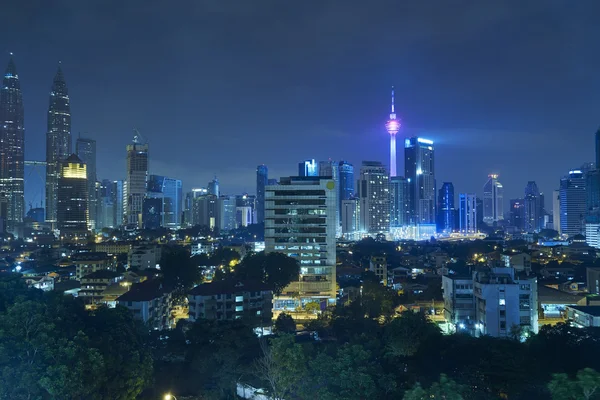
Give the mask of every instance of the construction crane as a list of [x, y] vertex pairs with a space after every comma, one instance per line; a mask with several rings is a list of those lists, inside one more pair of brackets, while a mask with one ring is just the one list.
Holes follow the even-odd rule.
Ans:
[[134, 144], [145, 144], [147, 143], [146, 139], [142, 136], [138, 129], [134, 128], [133, 130], [134, 134], [134, 136], [133, 140]]

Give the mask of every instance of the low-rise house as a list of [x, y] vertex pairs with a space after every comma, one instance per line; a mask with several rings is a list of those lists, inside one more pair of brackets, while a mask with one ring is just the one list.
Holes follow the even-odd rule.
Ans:
[[106, 253], [100, 252], [87, 252], [85, 253], [78, 253], [71, 256], [71, 262], [75, 265], [76, 273], [76, 279], [81, 280], [85, 276], [96, 271], [103, 270], [114, 270], [114, 259]]
[[117, 304], [129, 308], [133, 313], [134, 317], [142, 321], [151, 329], [159, 330], [171, 327], [172, 292], [165, 287], [159, 279], [153, 279], [132, 285], [130, 290], [116, 299]]
[[101, 303], [104, 295], [104, 291], [111, 285], [116, 284], [123, 278], [123, 275], [110, 270], [98, 270], [81, 278], [81, 287], [78, 295], [86, 304], [91, 305]]
[[128, 253], [128, 268], [132, 268], [138, 270], [142, 270], [150, 268], [155, 269], [159, 264], [161, 259], [162, 253], [160, 245], [148, 244], [150, 245], [133, 246]]
[[41, 276], [35, 276], [25, 277], [25, 281], [28, 287], [33, 288], [39, 289], [45, 291], [54, 291], [54, 278], [47, 275]]
[[600, 306], [567, 306], [567, 317], [573, 325], [583, 328], [588, 327], [600, 327]]
[[255, 321], [256, 326], [270, 325], [272, 317], [272, 305], [273, 291], [261, 282], [244, 282], [220, 281], [198, 285], [188, 293], [189, 320], [194, 321], [198, 319], [231, 320], [242, 318], [247, 318], [250, 322]]

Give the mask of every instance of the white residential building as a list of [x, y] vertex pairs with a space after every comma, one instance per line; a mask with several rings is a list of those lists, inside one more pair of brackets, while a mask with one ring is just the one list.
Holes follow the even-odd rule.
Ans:
[[265, 187], [265, 252], [280, 252], [297, 259], [300, 265], [299, 281], [290, 283], [274, 301], [274, 311], [292, 310], [309, 302], [318, 302], [324, 305], [334, 304], [336, 297], [336, 225], [337, 189], [334, 181], [329, 178], [307, 176], [282, 178], [277, 186], [270, 185]]
[[496, 337], [509, 337], [515, 332], [515, 328], [521, 328], [523, 333], [529, 332], [538, 333], [538, 316], [537, 277], [523, 274], [517, 275], [513, 268], [493, 268], [488, 270], [476, 272], [473, 276], [473, 290], [475, 302], [476, 320], [476, 333], [480, 335], [490, 335]]

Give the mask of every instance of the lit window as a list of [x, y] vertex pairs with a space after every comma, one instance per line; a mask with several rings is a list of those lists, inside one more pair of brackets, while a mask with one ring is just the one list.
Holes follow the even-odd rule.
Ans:
[[501, 306], [505, 306], [505, 299], [499, 299], [499, 305]]

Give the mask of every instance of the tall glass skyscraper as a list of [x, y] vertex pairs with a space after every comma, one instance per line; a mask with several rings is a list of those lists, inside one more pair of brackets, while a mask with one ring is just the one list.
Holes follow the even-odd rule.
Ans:
[[360, 172], [360, 177], [358, 183], [357, 194], [360, 204], [360, 213], [359, 230], [364, 232], [373, 233], [388, 233], [390, 226], [390, 206], [389, 177], [387, 169], [381, 162], [369, 161], [363, 161]]
[[79, 137], [76, 141], [76, 153], [78, 156], [86, 165], [88, 184], [88, 204], [90, 229], [96, 229], [97, 221], [97, 195], [95, 187], [97, 179], [96, 174], [96, 140]]
[[403, 176], [390, 177], [390, 227], [396, 228], [408, 225], [408, 182]]
[[413, 137], [405, 140], [405, 177], [407, 180], [408, 186], [409, 222], [412, 224], [435, 224], [436, 206], [434, 155], [433, 141], [423, 138]]
[[126, 224], [136, 227], [141, 226], [141, 221], [143, 204], [143, 200], [146, 194], [149, 162], [148, 157], [148, 144], [139, 143], [139, 138], [136, 134], [132, 144], [127, 145], [127, 158], [126, 183], [124, 187], [126, 203], [124, 206], [126, 210], [125, 215], [125, 220]]
[[484, 186], [483, 205], [483, 222], [491, 226], [495, 223], [504, 219], [503, 214], [503, 186], [498, 180], [498, 174], [489, 174], [488, 180]]
[[343, 209], [341, 205], [343, 200], [348, 200], [354, 197], [355, 190], [354, 169], [353, 165], [345, 161], [340, 161], [338, 165], [339, 177], [339, 210]]
[[268, 169], [266, 165], [258, 165], [256, 172], [256, 205], [257, 223], [263, 223], [264, 221], [265, 192], [265, 188], [268, 182]]
[[459, 230], [461, 233], [468, 234], [477, 233], [477, 203], [476, 194], [462, 193], [459, 196]]
[[567, 176], [562, 178], [560, 184], [560, 230], [561, 234], [566, 234], [572, 236], [579, 234], [584, 234], [584, 228], [586, 208], [586, 198], [585, 175], [582, 170], [571, 170]]
[[525, 207], [523, 199], [510, 199], [510, 224], [514, 227], [519, 230], [523, 230], [525, 225]]
[[523, 228], [525, 232], [536, 232], [544, 228], [544, 221], [542, 199], [540, 192], [535, 181], [529, 181], [525, 187], [524, 210], [525, 215]]
[[14, 231], [15, 225], [22, 222], [25, 211], [24, 196], [24, 112], [22, 96], [19, 79], [15, 65], [11, 55], [3, 80], [3, 84], [0, 90], [0, 192], [6, 201], [6, 214], [7, 230], [10, 232]]
[[[160, 209], [161, 215], [160, 226], [173, 229], [177, 229], [181, 226], [182, 206], [183, 202], [182, 193], [182, 181], [158, 175], [150, 175], [148, 181], [148, 187], [147, 196], [150, 198], [160, 198], [162, 202]], [[154, 210], [159, 210], [155, 203], [150, 203]]]
[[443, 232], [452, 232], [455, 228], [455, 200], [454, 187], [452, 182], [444, 182], [439, 191], [438, 208], [439, 206], [438, 217], [438, 231]]
[[314, 159], [310, 160], [307, 160], [303, 162], [299, 163], [299, 167], [298, 174], [300, 176], [318, 176], [317, 164], [316, 163]]
[[60, 162], [59, 166], [60, 170], [59, 176], [57, 196], [57, 226], [62, 236], [73, 238], [85, 239], [88, 229], [88, 200], [87, 189], [88, 191], [86, 166], [78, 156], [73, 154], [66, 159]]

